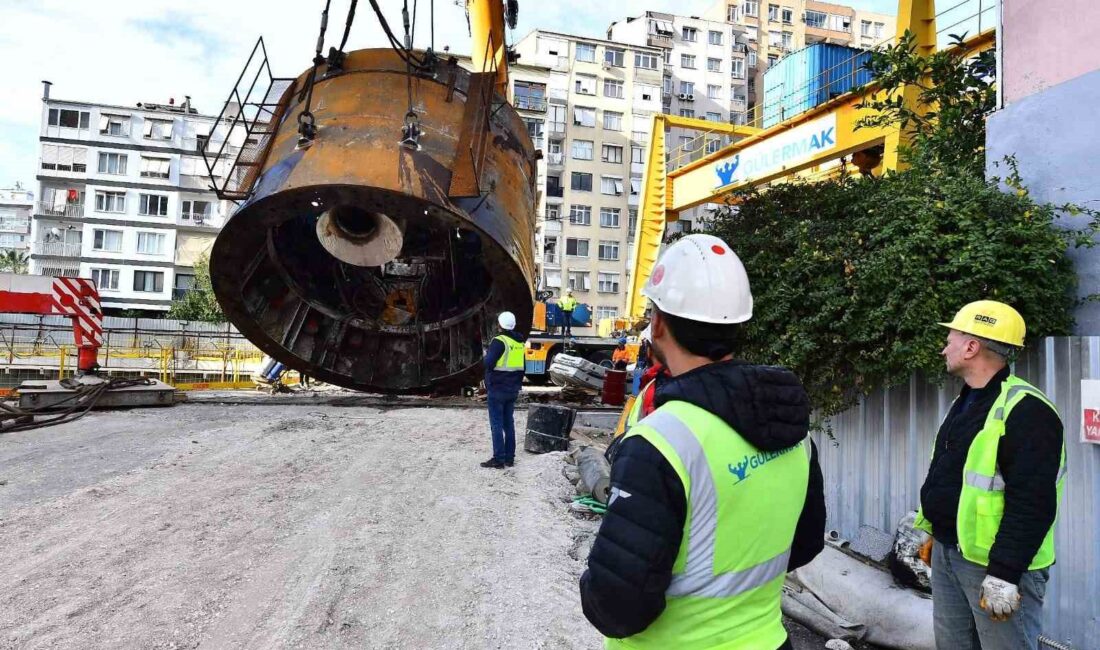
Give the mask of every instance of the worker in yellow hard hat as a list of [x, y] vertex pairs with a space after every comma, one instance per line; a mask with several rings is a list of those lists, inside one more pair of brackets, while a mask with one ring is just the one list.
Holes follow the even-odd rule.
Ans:
[[917, 527], [930, 534], [934, 625], [939, 650], [1012, 650], [1037, 648], [1048, 569], [1055, 561], [1054, 524], [1065, 477], [1063, 426], [1054, 404], [1042, 391], [1011, 373], [1008, 363], [1024, 345], [1025, 323], [1020, 314], [1008, 304], [983, 299], [962, 307], [951, 322], [939, 324], [949, 329], [942, 353], [948, 372], [965, 383], [938, 430], [929, 471], [921, 490]]
[[739, 329], [752, 317], [753, 301], [746, 269], [732, 249], [718, 237], [696, 233], [673, 243], [660, 257], [642, 292], [654, 305], [651, 334], [654, 353], [671, 375], [655, 388], [655, 409], [624, 432], [611, 468], [611, 498], [580, 584], [582, 611], [606, 639], [606, 648], [670, 650], [789, 649], [791, 645], [782, 623], [781, 598], [786, 572], [809, 562], [824, 546], [825, 510], [822, 476], [808, 432], [811, 406], [799, 378], [784, 368], [748, 364], [733, 359]]

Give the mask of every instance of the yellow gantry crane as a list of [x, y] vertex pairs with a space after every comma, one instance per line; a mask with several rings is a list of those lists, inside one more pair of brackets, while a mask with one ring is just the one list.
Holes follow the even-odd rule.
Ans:
[[[765, 129], [661, 114], [654, 117], [645, 167], [625, 319], [636, 322], [643, 318], [647, 303], [640, 293], [657, 260], [667, 223], [677, 220], [681, 211], [719, 200], [738, 189], [765, 184], [851, 156], [860, 168], [876, 175], [902, 166], [897, 153], [906, 136], [897, 125], [857, 129], [855, 125], [871, 111], [858, 107], [866, 98], [884, 94], [873, 82]], [[669, 172], [666, 129], [674, 127], [709, 134], [741, 138], [728, 146]], [[900, 0], [897, 17], [897, 39], [908, 31], [914, 34], [918, 53], [926, 55], [935, 51], [937, 39], [935, 0]], [[996, 32], [991, 28], [966, 39], [961, 48], [969, 54], [993, 47]], [[916, 111], [919, 88], [902, 88], [902, 100]]]

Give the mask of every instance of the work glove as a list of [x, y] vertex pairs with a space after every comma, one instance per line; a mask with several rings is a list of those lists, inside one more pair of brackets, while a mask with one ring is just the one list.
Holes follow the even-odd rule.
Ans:
[[927, 539], [923, 539], [918, 550], [918, 556], [926, 565], [931, 566], [932, 563], [931, 558], [932, 550], [934, 541], [932, 536], [925, 533], [924, 536]]
[[992, 576], [987, 575], [982, 583], [979, 596], [979, 606], [988, 613], [994, 621], [1007, 621], [1020, 606], [1021, 598], [1017, 585], [1011, 583]]

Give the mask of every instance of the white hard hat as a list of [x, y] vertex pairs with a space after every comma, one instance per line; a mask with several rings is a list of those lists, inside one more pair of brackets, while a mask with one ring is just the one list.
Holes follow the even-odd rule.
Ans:
[[661, 312], [694, 321], [718, 324], [733, 324], [748, 321], [752, 316], [753, 300], [746, 270], [738, 257], [722, 239], [711, 235], [695, 234], [680, 239], [667, 248], [660, 257], [641, 293], [652, 301]]
[[639, 338], [644, 341], [652, 342], [651, 325], [647, 325], [645, 329], [641, 331]]
[[516, 317], [512, 312], [506, 311], [499, 314], [498, 319], [498, 323], [500, 327], [506, 330], [513, 330], [516, 326]]

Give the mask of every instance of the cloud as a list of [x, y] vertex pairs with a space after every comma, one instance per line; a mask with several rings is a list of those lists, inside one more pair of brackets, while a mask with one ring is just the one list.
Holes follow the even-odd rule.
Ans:
[[[92, 3], [63, 0], [8, 0], [0, 26], [0, 60], [5, 60], [5, 100], [0, 106], [0, 187], [19, 180], [32, 185], [37, 164], [43, 78], [53, 82], [52, 97], [129, 106], [143, 101], [162, 102], [190, 94], [194, 106], [204, 113], [218, 113], [258, 36], [263, 35], [276, 76], [295, 76], [310, 66], [318, 30], [322, 0], [189, 0], [185, 2], [158, 0], [98, 0]], [[640, 14], [645, 9], [701, 15], [714, 0], [656, 0], [644, 4], [633, 0], [561, 0], [555, 2], [521, 1], [518, 27], [511, 36], [515, 41], [535, 28], [604, 38], [609, 22]], [[449, 44], [452, 52], [467, 53], [470, 48], [463, 2], [435, 0], [435, 42], [438, 50]], [[387, 42], [368, 1], [360, 2], [347, 49], [385, 46]], [[349, 0], [334, 0], [331, 9], [325, 47], [339, 43]], [[427, 47], [430, 36], [430, 0], [417, 0], [416, 47]], [[402, 33], [401, 0], [379, 1], [393, 31]]]

